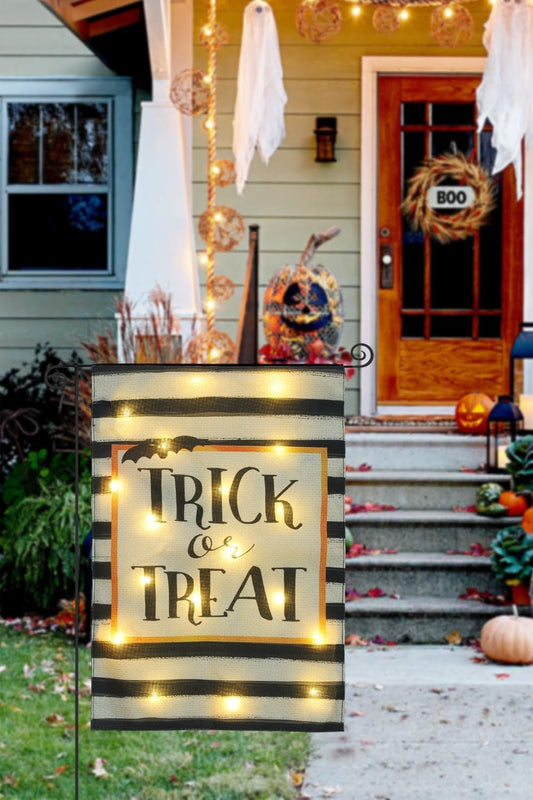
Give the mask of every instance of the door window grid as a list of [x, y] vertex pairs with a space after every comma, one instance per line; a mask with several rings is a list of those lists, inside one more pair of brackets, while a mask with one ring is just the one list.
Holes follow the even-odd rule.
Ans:
[[[444, 269], [435, 255], [439, 248], [449, 249], [450, 245], [442, 245], [418, 231], [412, 231], [407, 222], [403, 219], [402, 334], [403, 338], [464, 338], [471, 339], [500, 337], [501, 305], [501, 289], [499, 280], [497, 298], [493, 296], [486, 309], [481, 307], [480, 296], [481, 267], [480, 262], [480, 239], [488, 229], [477, 231], [470, 237], [460, 243], [465, 251], [471, 250], [470, 269], [470, 283], [471, 297], [468, 307], [463, 293], [462, 303], [457, 303], [461, 295], [460, 284], [451, 281], [453, 289], [448, 292], [446, 307], [435, 308], [431, 298], [443, 297], [441, 275], [435, 271]], [[449, 149], [441, 145], [444, 133], [450, 136], [450, 143], [456, 140], [457, 149], [474, 158], [477, 154], [479, 138], [476, 132], [475, 105], [471, 103], [447, 104], [414, 102], [401, 104], [402, 165], [402, 185], [404, 197], [409, 177], [425, 157], [437, 155]], [[443, 110], [448, 111], [460, 107], [461, 124], [440, 124]], [[414, 156], [410, 153], [409, 136], [422, 137], [425, 151]], [[488, 155], [487, 139], [490, 129], [487, 125], [480, 136], [484, 162]], [[466, 107], [472, 124], [464, 124]], [[439, 290], [431, 284], [433, 275], [439, 285]], [[493, 266], [499, 265], [499, 258], [491, 258]], [[420, 140], [414, 150], [422, 150]], [[433, 118], [439, 119], [439, 124], [433, 124]], [[460, 307], [450, 307], [452, 301]]]

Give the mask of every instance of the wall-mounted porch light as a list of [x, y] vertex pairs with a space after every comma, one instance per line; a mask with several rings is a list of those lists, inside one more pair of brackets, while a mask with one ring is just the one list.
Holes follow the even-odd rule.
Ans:
[[335, 154], [335, 146], [337, 131], [337, 117], [318, 117], [316, 120], [316, 127], [314, 132], [316, 137], [316, 156], [315, 161], [325, 163], [337, 161]]

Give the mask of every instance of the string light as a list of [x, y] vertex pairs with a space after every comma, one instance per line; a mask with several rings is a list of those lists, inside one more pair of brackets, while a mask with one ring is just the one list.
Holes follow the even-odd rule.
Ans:
[[124, 641], [124, 637], [121, 633], [116, 633], [112, 638], [112, 643], [115, 645], [121, 645]]
[[325, 640], [323, 635], [318, 631], [317, 631], [312, 634], [312, 639], [315, 645], [320, 645], [324, 644]]
[[361, 15], [362, 11], [361, 7], [359, 3], [357, 3], [352, 6], [351, 11], [351, 15], [354, 17], [358, 17]]
[[448, 19], [452, 18], [454, 14], [453, 9], [448, 6], [448, 7], [445, 8], [443, 12], [444, 17], [448, 18]]
[[241, 705], [241, 698], [237, 696], [233, 696], [225, 698], [225, 705], [227, 710], [231, 712], [238, 711]]
[[405, 8], [399, 12], [398, 16], [400, 20], [404, 21], [408, 19], [410, 15], [409, 16], [409, 11]]
[[116, 479], [112, 479], [109, 484], [109, 488], [112, 493], [116, 493], [120, 490], [121, 484], [119, 483], [121, 482]]
[[283, 592], [275, 592], [272, 596], [272, 601], [274, 604], [279, 606], [283, 606], [285, 602], [285, 596]]

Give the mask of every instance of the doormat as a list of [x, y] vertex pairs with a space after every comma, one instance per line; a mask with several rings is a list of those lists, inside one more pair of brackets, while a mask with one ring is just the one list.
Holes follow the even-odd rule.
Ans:
[[346, 419], [346, 426], [347, 432], [382, 432], [399, 433], [403, 432], [420, 433], [431, 433], [460, 434], [453, 416], [437, 415], [404, 415], [396, 416], [390, 415], [366, 416], [354, 415]]

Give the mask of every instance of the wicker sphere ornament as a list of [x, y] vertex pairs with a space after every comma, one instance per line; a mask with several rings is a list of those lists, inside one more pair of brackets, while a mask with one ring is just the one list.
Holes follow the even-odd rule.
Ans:
[[236, 172], [234, 162], [227, 159], [218, 159], [212, 164], [211, 171], [216, 185], [220, 187], [225, 187], [235, 182], [236, 178]]
[[187, 363], [192, 363], [207, 364], [211, 363], [224, 364], [232, 363], [234, 357], [235, 345], [232, 339], [224, 332], [215, 330], [199, 334], [192, 338], [189, 342], [186, 349], [186, 359]]
[[230, 299], [233, 295], [235, 290], [235, 285], [229, 277], [222, 275], [216, 275], [213, 280], [211, 291], [213, 298], [223, 301]]
[[216, 206], [203, 212], [199, 220], [198, 227], [200, 235], [207, 243], [211, 227], [214, 233], [214, 238], [213, 242], [215, 251], [220, 252], [225, 252], [230, 250], [237, 246], [243, 238], [245, 231], [245, 225], [242, 216], [235, 210], [225, 206]]
[[172, 103], [180, 112], [186, 115], [194, 116], [206, 113], [208, 108], [209, 92], [209, 87], [206, 81], [206, 73], [198, 69], [185, 69], [176, 75], [171, 84], [169, 96]]
[[440, 45], [446, 47], [455, 48], [467, 44], [471, 38], [474, 30], [474, 21], [469, 11], [460, 4], [453, 2], [446, 5], [436, 7], [431, 14], [430, 23], [430, 33], [433, 40]]
[[373, 11], [372, 21], [372, 25], [377, 32], [385, 34], [391, 34], [399, 28], [400, 24], [399, 9], [395, 7], [387, 5], [380, 5]]
[[213, 41], [216, 50], [228, 43], [229, 39], [228, 31], [226, 27], [217, 21], [213, 26], [209, 24], [206, 25], [200, 30], [199, 39], [200, 44], [207, 48]]
[[340, 32], [342, 21], [342, 16], [339, 4], [333, 0], [305, 0], [297, 7], [296, 14], [296, 23], [297, 29], [300, 35], [315, 43], [324, 42]]
[[301, 265], [286, 265], [275, 272], [266, 288], [263, 306], [263, 320], [265, 336], [272, 349], [277, 350], [281, 347], [288, 345], [295, 358], [304, 359], [311, 353], [326, 357], [332, 354], [340, 337], [344, 318], [342, 295], [336, 277], [321, 265]]

